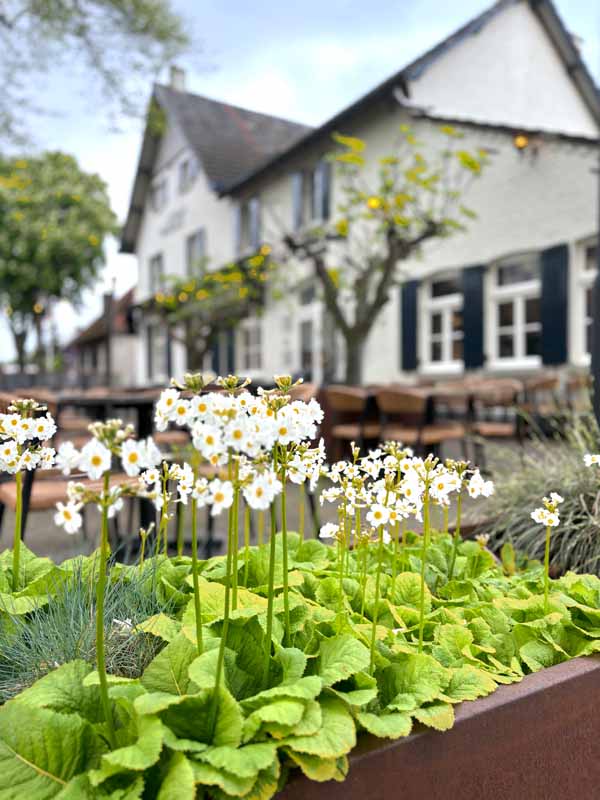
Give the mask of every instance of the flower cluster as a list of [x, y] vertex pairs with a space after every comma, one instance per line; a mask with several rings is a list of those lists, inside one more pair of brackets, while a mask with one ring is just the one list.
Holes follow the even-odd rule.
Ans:
[[584, 454], [584, 463], [587, 467], [594, 465], [600, 465], [600, 454]]
[[56, 431], [56, 423], [45, 407], [32, 400], [19, 400], [8, 408], [8, 413], [0, 414], [0, 469], [13, 475], [24, 470], [31, 470], [37, 468], [45, 470], [50, 469], [54, 466], [55, 452], [53, 448], [44, 444], [52, 439]]
[[553, 491], [549, 497], [543, 497], [543, 506], [536, 508], [531, 514], [531, 518], [537, 523], [549, 527], [555, 527], [559, 525], [560, 521], [558, 510], [559, 506], [565, 499]]

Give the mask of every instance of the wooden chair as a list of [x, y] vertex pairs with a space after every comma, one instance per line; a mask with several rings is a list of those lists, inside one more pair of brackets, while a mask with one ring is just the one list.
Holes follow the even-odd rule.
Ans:
[[566, 392], [567, 405], [570, 411], [574, 414], [585, 414], [590, 412], [592, 408], [592, 391], [593, 381], [590, 373], [579, 373], [570, 375], [567, 379], [565, 388]]
[[560, 380], [558, 374], [548, 373], [533, 376], [524, 381], [524, 397], [519, 409], [523, 419], [523, 426], [526, 432], [550, 436], [560, 432], [565, 414], [565, 408], [561, 405], [559, 392], [560, 388]]
[[312, 399], [316, 399], [319, 389], [317, 383], [307, 382], [306, 383], [302, 383], [297, 386], [292, 388], [290, 395], [293, 401], [297, 401], [300, 400], [304, 402], [308, 402]]
[[364, 447], [366, 441], [379, 439], [381, 429], [378, 420], [368, 419], [368, 405], [369, 395], [366, 389], [359, 387], [351, 387], [340, 385], [331, 385], [326, 388], [324, 394], [327, 409], [332, 415], [334, 421], [329, 431], [336, 461], [343, 457], [345, 447], [354, 440], [359, 446]]
[[382, 440], [395, 440], [413, 448], [417, 454], [425, 454], [430, 451], [439, 454], [443, 443], [453, 440], [464, 440], [466, 432], [464, 423], [452, 420], [434, 421], [432, 417], [432, 401], [431, 394], [427, 389], [390, 387], [378, 391], [376, 395], [377, 404], [380, 414]]
[[522, 447], [524, 438], [523, 418], [519, 410], [518, 403], [523, 391], [523, 382], [509, 378], [499, 378], [497, 379], [482, 379], [473, 385], [472, 418], [469, 428], [470, 433], [473, 437], [474, 462], [480, 467], [483, 472], [487, 472], [487, 456], [485, 446], [486, 440], [517, 440]]

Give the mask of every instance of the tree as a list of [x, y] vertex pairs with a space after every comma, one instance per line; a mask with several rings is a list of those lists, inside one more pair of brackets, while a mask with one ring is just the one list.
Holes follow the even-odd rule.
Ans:
[[168, 276], [164, 288], [156, 293], [145, 305], [145, 311], [150, 314], [158, 315], [168, 326], [172, 340], [181, 343], [185, 348], [188, 371], [203, 371], [205, 358], [215, 343], [220, 332], [231, 330], [250, 313], [260, 311], [263, 304], [265, 284], [274, 265], [269, 258], [270, 248], [264, 245], [259, 252], [216, 270], [207, 271], [205, 262], [195, 265], [197, 275], [184, 277]]
[[172, 9], [170, 0], [48, 0], [37, 2], [26, 0], [1, 0], [0, 9], [0, 137], [12, 141], [23, 141], [25, 129], [24, 110], [41, 111], [32, 104], [26, 88], [36, 84], [36, 77], [58, 67], [67, 66], [72, 74], [74, 67], [85, 66], [87, 76], [98, 79], [103, 96], [103, 107], [108, 114], [115, 112], [136, 113], [140, 110], [140, 79], [146, 80], [190, 45], [182, 20]]
[[461, 199], [470, 181], [479, 176], [487, 160], [485, 151], [471, 153], [460, 146], [461, 133], [448, 125], [438, 129], [444, 145], [429, 160], [423, 153], [423, 146], [409, 126], [401, 125], [401, 140], [396, 152], [381, 159], [375, 175], [365, 156], [366, 146], [364, 140], [335, 134], [334, 139], [340, 147], [328, 157], [337, 165], [341, 183], [342, 200], [338, 207], [339, 215], [328, 224], [305, 232], [284, 235], [284, 258], [294, 257], [310, 264], [320, 286], [326, 309], [345, 343], [346, 357], [346, 383], [360, 385], [362, 378], [362, 360], [364, 344], [378, 316], [390, 299], [392, 289], [402, 281], [402, 262], [419, 253], [425, 242], [449, 236], [465, 228], [461, 220], [475, 217], [474, 212], [462, 205]]
[[0, 158], [0, 294], [14, 339], [19, 366], [24, 370], [26, 357], [25, 345], [29, 331], [38, 328], [51, 301], [63, 299], [78, 304], [83, 290], [95, 284], [104, 263], [103, 243], [106, 236], [117, 232], [116, 218], [110, 207], [106, 186], [99, 176], [83, 172], [73, 157], [59, 152], [52, 152], [29, 158]]

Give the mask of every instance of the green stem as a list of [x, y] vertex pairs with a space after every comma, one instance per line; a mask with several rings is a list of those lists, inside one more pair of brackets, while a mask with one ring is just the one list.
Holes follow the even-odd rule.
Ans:
[[547, 614], [548, 612], [549, 580], [550, 552], [551, 527], [547, 526], [546, 529], [545, 552], [544, 565], [544, 613]]
[[378, 560], [376, 573], [375, 592], [375, 604], [373, 614], [370, 649], [370, 661], [369, 674], [373, 676], [374, 668], [376, 633], [379, 607], [381, 571], [383, 558], [383, 526], [380, 526], [378, 536]]
[[283, 468], [282, 473], [281, 512], [282, 516], [282, 549], [283, 561], [282, 565], [283, 573], [283, 590], [284, 612], [284, 629], [285, 633], [284, 642], [285, 646], [289, 646], [291, 641], [291, 629], [290, 618], [289, 595], [288, 556], [287, 521], [286, 475], [286, 470]]
[[197, 500], [192, 497], [191, 504], [191, 528], [192, 570], [194, 597], [194, 603], [196, 623], [196, 632], [198, 655], [202, 654], [203, 650], [203, 640], [202, 625], [201, 604], [198, 569], [198, 547], [197, 524]]
[[244, 544], [245, 552], [244, 575], [244, 587], [248, 587], [249, 556], [250, 546], [250, 527], [251, 511], [250, 506], [246, 505], [244, 511]]
[[264, 542], [264, 532], [265, 522], [264, 513], [261, 509], [258, 513], [258, 519], [257, 528], [258, 526], [257, 535], [257, 542], [260, 547]]
[[338, 539], [338, 558], [339, 580], [339, 607], [338, 611], [339, 615], [338, 626], [338, 631], [342, 629], [344, 618], [344, 590], [343, 586], [344, 572], [344, 536], [340, 535]]
[[299, 486], [299, 521], [298, 530], [301, 543], [304, 539], [305, 521], [305, 482], [302, 482]]
[[[181, 508], [177, 518], [176, 545], [176, 551], [178, 556], [183, 556], [184, 538], [184, 525], [185, 517], [184, 510]], [[190, 512], [193, 514], [193, 511]]]
[[418, 651], [422, 653], [423, 645], [424, 621], [425, 603], [425, 578], [427, 554], [429, 539], [430, 526], [429, 503], [429, 490], [427, 486], [424, 493], [423, 514], [422, 555], [421, 553], [420, 592], [419, 627], [419, 634]]
[[453, 541], [453, 546], [449, 571], [448, 581], [451, 581], [454, 573], [455, 563], [460, 542], [462, 507], [462, 495], [459, 491], [457, 498], [457, 515]]
[[22, 498], [23, 476], [21, 471], [18, 471], [15, 476], [16, 484], [16, 498], [13, 549], [12, 584], [13, 592], [17, 591], [19, 585], [20, 565], [20, 550], [22, 530]]
[[232, 550], [232, 610], [237, 610], [238, 581], [238, 570], [239, 572], [238, 559], [239, 529], [239, 489], [237, 483], [237, 473], [236, 475], [236, 482], [234, 490], [233, 509], [232, 532], [231, 538]]
[[273, 621], [274, 586], [275, 568], [276, 542], [276, 522], [275, 501], [271, 505], [271, 530], [268, 583], [268, 599], [264, 657], [263, 678], [263, 684], [266, 689], [268, 687], [269, 675]]
[[449, 529], [449, 506], [444, 504], [443, 509], [443, 525], [444, 533], [448, 535]]
[[224, 616], [217, 665], [215, 683], [215, 700], [213, 724], [216, 718], [216, 708], [221, 682], [224, 664], [224, 655], [227, 642], [229, 625], [231, 598], [231, 579], [232, 549], [233, 511], [231, 506], [228, 513], [228, 541], [226, 561], [225, 593], [224, 608]]
[[140, 571], [141, 573], [143, 567], [145, 554], [145, 548], [147, 535], [142, 535], [141, 538], [140, 562], [139, 567], [140, 565]]
[[99, 679], [101, 700], [105, 722], [107, 727], [109, 743], [112, 749], [115, 749], [117, 744], [115, 735], [114, 724], [108, 690], [105, 656], [104, 627], [104, 604], [109, 543], [108, 542], [108, 515], [109, 473], [105, 472], [103, 483], [103, 496], [101, 526], [101, 539], [99, 572], [96, 587], [96, 657]]
[[397, 575], [397, 563], [399, 543], [399, 534], [400, 522], [398, 519], [395, 524], [394, 531], [394, 548], [393, 552], [392, 573], [392, 593], [395, 588], [396, 579]]

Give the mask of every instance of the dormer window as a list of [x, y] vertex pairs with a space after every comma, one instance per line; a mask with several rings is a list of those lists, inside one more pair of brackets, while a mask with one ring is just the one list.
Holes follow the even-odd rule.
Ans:
[[293, 224], [294, 230], [300, 230], [306, 225], [322, 223], [328, 220], [330, 216], [331, 179], [331, 164], [327, 161], [321, 160], [311, 169], [297, 172], [292, 174], [292, 192]]
[[156, 212], [159, 212], [166, 207], [168, 200], [168, 190], [166, 177], [154, 181], [151, 188], [150, 201], [151, 208]]
[[236, 208], [236, 216], [235, 221], [236, 229], [235, 233], [236, 251], [238, 255], [244, 255], [258, 251], [261, 243], [261, 218], [260, 199], [256, 196], [244, 201], [240, 202]]
[[178, 182], [179, 194], [184, 193], [189, 190], [195, 181], [198, 173], [198, 164], [196, 158], [189, 156], [184, 159], [179, 165], [179, 178]]

